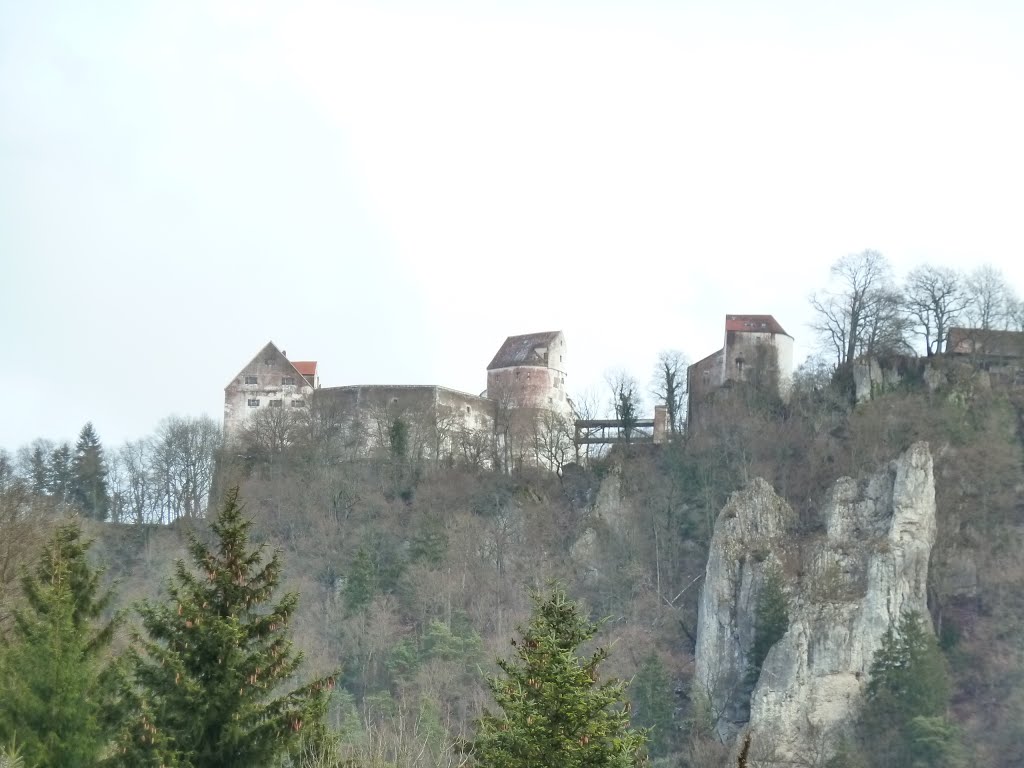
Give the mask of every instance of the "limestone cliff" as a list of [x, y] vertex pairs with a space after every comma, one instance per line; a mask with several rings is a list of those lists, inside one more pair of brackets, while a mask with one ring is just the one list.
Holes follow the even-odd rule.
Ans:
[[[824, 512], [825, 532], [812, 540], [796, 541], [789, 535], [792, 512], [764, 481], [757, 480], [733, 497], [716, 522], [699, 612], [696, 675], [698, 690], [707, 694], [720, 736], [730, 740], [744, 726], [752, 736], [752, 752], [757, 765], [778, 766], [825, 757], [856, 713], [874, 654], [887, 627], [905, 611], [925, 612], [928, 562], [935, 535], [935, 496], [931, 455], [926, 443], [915, 444], [880, 473], [860, 482], [845, 477], [836, 482]], [[768, 565], [781, 566], [788, 586], [789, 630], [770, 650], [755, 684], [747, 674], [757, 598]]]

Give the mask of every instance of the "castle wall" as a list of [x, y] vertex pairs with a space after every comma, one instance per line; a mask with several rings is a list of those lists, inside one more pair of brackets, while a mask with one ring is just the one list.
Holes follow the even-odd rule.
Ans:
[[711, 393], [720, 388], [723, 382], [723, 370], [726, 357], [724, 348], [687, 367], [688, 398], [687, 411], [687, 428], [690, 432], [699, 428], [702, 411], [702, 407]]
[[493, 434], [493, 403], [488, 399], [433, 385], [357, 385], [317, 389], [313, 397], [316, 407], [327, 411], [344, 426], [347, 440], [358, 455], [370, 456], [389, 450], [392, 427], [399, 418], [406, 424], [410, 455], [423, 458], [439, 458], [462, 451], [458, 442], [467, 431]]
[[786, 335], [767, 332], [748, 332], [728, 331], [726, 337], [723, 365], [723, 376], [722, 383], [729, 380], [738, 381], [751, 381], [755, 377], [773, 381], [783, 399], [787, 399], [792, 385], [793, 353], [793, 339]]
[[563, 373], [555, 369], [536, 366], [518, 366], [488, 370], [487, 387], [488, 397], [494, 399], [501, 407], [518, 408], [549, 408], [560, 410], [567, 408]]

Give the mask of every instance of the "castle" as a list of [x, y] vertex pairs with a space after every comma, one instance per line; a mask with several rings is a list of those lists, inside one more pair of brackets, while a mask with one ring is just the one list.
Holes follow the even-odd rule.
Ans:
[[793, 356], [793, 339], [772, 315], [748, 315], [728, 314], [725, 319], [724, 347], [688, 367], [687, 374], [688, 395], [687, 412], [687, 428], [691, 431], [699, 429], [715, 392], [733, 382], [744, 381], [773, 388], [784, 400], [788, 398], [792, 384]]
[[487, 389], [478, 396], [437, 385], [352, 385], [324, 387], [320, 384], [317, 361], [292, 361], [272, 342], [268, 342], [225, 387], [224, 430], [227, 441], [237, 441], [255, 428], [269, 434], [299, 421], [329, 423], [351, 458], [370, 456], [393, 445], [395, 424], [403, 423], [403, 448], [418, 457], [436, 459], [462, 457], [474, 463], [546, 463], [537, 454], [536, 444], [554, 424], [568, 433], [572, 411], [566, 388], [568, 350], [563, 332], [554, 331], [507, 337], [487, 367]]
[[[461, 458], [475, 464], [499, 465], [509, 468], [525, 464], [559, 467], [567, 461], [573, 443], [621, 443], [623, 425], [615, 420], [578, 421], [574, 438], [574, 411], [567, 393], [568, 351], [563, 332], [553, 331], [507, 337], [486, 368], [486, 388], [479, 396], [437, 385], [368, 385], [320, 386], [318, 361], [293, 361], [271, 341], [225, 386], [224, 429], [227, 441], [263, 435], [280, 447], [287, 443], [289, 426], [302, 422], [337, 440], [350, 458], [367, 457], [394, 447], [396, 424], [401, 424], [403, 450], [418, 458], [447, 459]], [[723, 347], [687, 368], [687, 429], [698, 430], [715, 392], [738, 380], [771, 387], [786, 399], [792, 384], [793, 339], [771, 315], [731, 315], [726, 315]], [[636, 422], [651, 429], [650, 433], [635, 432], [639, 440], [666, 440], [663, 407], [657, 407], [654, 419]]]

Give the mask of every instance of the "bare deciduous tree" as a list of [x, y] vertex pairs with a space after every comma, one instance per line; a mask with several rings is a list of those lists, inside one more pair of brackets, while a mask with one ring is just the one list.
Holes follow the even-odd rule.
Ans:
[[653, 376], [651, 394], [656, 398], [658, 403], [665, 405], [668, 415], [670, 434], [681, 433], [685, 417], [684, 403], [687, 392], [687, 372], [689, 361], [685, 354], [678, 350], [665, 350], [660, 352]]
[[611, 391], [611, 406], [617, 420], [621, 422], [620, 435], [625, 442], [629, 442], [638, 421], [641, 407], [638, 382], [635, 378], [622, 369], [607, 371], [605, 379]]
[[573, 457], [574, 450], [573, 437], [573, 426], [570, 420], [559, 414], [548, 410], [541, 410], [536, 416], [534, 423], [534, 447], [537, 464], [554, 469], [557, 475], [561, 478], [563, 468]]
[[983, 265], [972, 272], [967, 278], [966, 289], [969, 299], [966, 316], [972, 327], [983, 330], [1007, 330], [1013, 321], [1013, 316], [1017, 308], [1018, 299], [1002, 272], [989, 265]]
[[849, 364], [859, 356], [906, 350], [908, 346], [905, 340], [907, 321], [900, 309], [903, 300], [893, 284], [891, 267], [883, 255], [877, 251], [867, 250], [861, 253], [845, 256], [834, 263], [830, 269], [834, 288], [822, 295], [813, 295], [810, 300], [817, 317], [810, 327], [818, 334], [824, 349], [834, 353], [837, 365]]
[[[175, 417], [164, 419], [158, 429], [152, 446], [151, 467], [153, 485], [159, 499], [160, 518], [169, 522], [181, 517], [198, 518], [205, 513], [213, 481], [216, 455], [221, 445], [222, 435], [219, 425], [208, 417]], [[269, 408], [266, 412], [281, 411], [285, 409]]]
[[949, 329], [956, 324], [960, 316], [968, 306], [969, 301], [963, 276], [952, 269], [923, 265], [914, 269], [908, 274], [905, 284], [905, 304], [916, 333], [924, 338], [926, 353], [929, 357], [941, 352]]

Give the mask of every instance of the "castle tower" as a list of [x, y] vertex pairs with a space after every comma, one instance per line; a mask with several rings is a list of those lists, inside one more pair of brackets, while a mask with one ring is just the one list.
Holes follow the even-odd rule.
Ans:
[[566, 386], [568, 352], [564, 334], [560, 331], [511, 336], [506, 339], [487, 368], [487, 396], [501, 406], [517, 409], [544, 409], [569, 417], [571, 413]]

